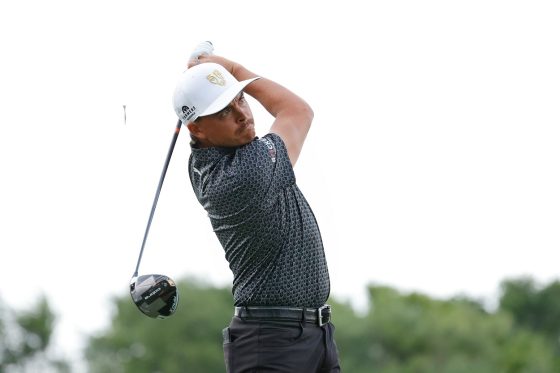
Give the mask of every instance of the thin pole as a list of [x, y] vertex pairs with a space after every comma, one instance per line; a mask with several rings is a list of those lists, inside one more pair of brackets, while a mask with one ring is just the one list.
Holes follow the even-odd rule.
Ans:
[[147, 238], [157, 204], [162, 187], [170, 160], [181, 128], [182, 124], [181, 120], [178, 120], [167, 155], [161, 175], [149, 217], [144, 236], [135, 271], [132, 277], [137, 277], [139, 268]]

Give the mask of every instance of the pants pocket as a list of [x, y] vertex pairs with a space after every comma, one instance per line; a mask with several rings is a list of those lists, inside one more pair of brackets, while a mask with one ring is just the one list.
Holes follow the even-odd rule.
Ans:
[[266, 347], [277, 347], [290, 346], [299, 341], [303, 335], [304, 329], [300, 326], [289, 326], [291, 327], [283, 326], [270, 326], [266, 325], [259, 328], [259, 345]]
[[227, 327], [222, 330], [223, 341], [223, 345], [224, 361], [226, 369], [226, 373], [229, 373], [233, 371], [232, 368], [232, 348], [230, 328], [228, 327]]
[[224, 345], [230, 343], [231, 341], [231, 336], [230, 329], [231, 328], [227, 327], [222, 330], [223, 342]]

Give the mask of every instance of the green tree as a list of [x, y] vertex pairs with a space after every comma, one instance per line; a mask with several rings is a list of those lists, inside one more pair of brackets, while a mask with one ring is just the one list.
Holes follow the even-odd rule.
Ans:
[[70, 372], [70, 366], [65, 360], [55, 358], [48, 352], [54, 328], [55, 316], [46, 298], [42, 296], [31, 310], [16, 311], [12, 310], [6, 305], [0, 302], [0, 372], [35, 372], [39, 371]]
[[224, 367], [221, 330], [228, 325], [232, 315], [232, 298], [230, 290], [211, 287], [196, 280], [189, 279], [178, 282], [179, 302], [177, 312], [172, 316], [164, 320], [147, 318], [137, 309], [128, 295], [114, 300], [115, 308], [110, 329], [90, 338], [86, 353], [86, 358], [92, 373], [119, 372], [125, 373], [160, 372], [164, 373], [187, 372], [224, 372]]
[[369, 313], [362, 317], [335, 317], [339, 332], [337, 336], [342, 362], [347, 371], [358, 373], [374, 372], [389, 373], [434, 373], [500, 372], [515, 373], [519, 372], [546, 373], [558, 371], [550, 344], [541, 336], [526, 330], [517, 330], [511, 316], [506, 313], [487, 313], [477, 301], [461, 298], [446, 300], [435, 300], [419, 293], [401, 294], [392, 288], [369, 286], [369, 292], [371, 301]]
[[[359, 314], [348, 304], [331, 299], [336, 335], [343, 371], [354, 373], [548, 373], [560, 372], [551, 343], [546, 335], [532, 329], [518, 326], [509, 311], [487, 312], [479, 302], [464, 297], [440, 300], [416, 293], [405, 294], [389, 287], [369, 286], [370, 306], [366, 313]], [[128, 295], [115, 299], [115, 310], [110, 328], [91, 338], [86, 353], [91, 372], [154, 373], [196, 372], [209, 373], [224, 371], [221, 331], [230, 321], [232, 310], [231, 290], [215, 288], [193, 280], [185, 280], [178, 283], [181, 298], [176, 315], [164, 320], [149, 319], [138, 311]]]
[[535, 280], [529, 277], [520, 277], [522, 278], [504, 280], [500, 287], [501, 293], [499, 305], [500, 309], [512, 314], [517, 324], [548, 336], [558, 347], [558, 341], [560, 337], [560, 281], [554, 281], [545, 286], [538, 285]]
[[540, 285], [532, 277], [522, 277], [513, 279], [507, 279], [502, 282], [500, 287], [501, 293], [499, 303], [499, 310], [510, 313], [513, 317], [517, 326], [522, 329], [526, 329], [544, 336], [548, 340], [548, 344], [554, 349], [556, 358], [556, 366], [560, 366], [560, 281], [554, 281], [546, 285]]

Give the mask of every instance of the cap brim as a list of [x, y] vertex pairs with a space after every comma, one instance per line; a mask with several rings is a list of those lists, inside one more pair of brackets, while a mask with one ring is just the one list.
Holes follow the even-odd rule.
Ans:
[[254, 78], [248, 79], [234, 84], [221, 94], [203, 113], [199, 114], [199, 117], [206, 116], [216, 113], [225, 108], [247, 85], [256, 80], [260, 78], [259, 76]]

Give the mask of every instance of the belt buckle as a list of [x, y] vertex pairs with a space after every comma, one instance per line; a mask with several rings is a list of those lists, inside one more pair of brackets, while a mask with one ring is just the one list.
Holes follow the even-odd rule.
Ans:
[[317, 316], [318, 324], [320, 327], [330, 322], [330, 312], [325, 316], [325, 321], [323, 321], [323, 310], [330, 310], [330, 305], [323, 305], [317, 309]]

